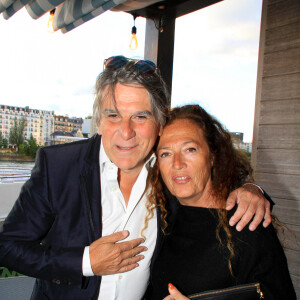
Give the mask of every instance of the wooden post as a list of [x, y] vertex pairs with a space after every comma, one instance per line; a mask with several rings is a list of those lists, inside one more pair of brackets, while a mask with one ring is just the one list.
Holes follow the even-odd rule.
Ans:
[[155, 20], [147, 19], [146, 24], [145, 49], [144, 54], [144, 58], [155, 62], [159, 69], [171, 92], [172, 86], [173, 59], [174, 55], [174, 46], [175, 26], [175, 22], [176, 18], [171, 16], [167, 16], [162, 18], [162, 31], [159, 30], [159, 20]]
[[285, 252], [289, 265], [289, 269], [294, 285], [298, 299], [300, 299], [300, 248], [297, 242], [300, 238], [300, 187], [299, 183], [300, 175], [300, 83], [300, 4], [300, 0], [286, 0], [282, 1], [264, 0], [262, 13], [260, 47], [259, 55], [254, 132], [252, 159], [255, 172], [255, 179], [268, 193], [276, 204], [273, 211], [280, 221], [284, 222], [294, 232], [295, 236], [290, 235], [289, 231], [285, 231]]

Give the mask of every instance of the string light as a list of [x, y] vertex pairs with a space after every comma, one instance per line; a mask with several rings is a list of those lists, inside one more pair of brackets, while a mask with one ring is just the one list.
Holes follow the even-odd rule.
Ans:
[[129, 47], [132, 51], [133, 50], [137, 49], [138, 45], [136, 33], [137, 31], [135, 24], [136, 15], [132, 16], [134, 17], [134, 26], [132, 28], [132, 36], [131, 41]]
[[53, 33], [54, 32], [53, 23], [53, 19], [55, 11], [55, 9], [54, 9], [50, 11], [50, 14], [48, 22], [48, 31], [49, 33]]

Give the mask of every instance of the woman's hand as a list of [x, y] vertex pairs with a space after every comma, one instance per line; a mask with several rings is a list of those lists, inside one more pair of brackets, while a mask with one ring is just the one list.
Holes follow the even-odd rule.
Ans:
[[[253, 185], [248, 184], [231, 192], [227, 200], [226, 207], [227, 211], [231, 209], [238, 203], [238, 207], [235, 213], [231, 218], [229, 224], [233, 227], [237, 222], [236, 230], [240, 231], [253, 219], [249, 227], [249, 230], [254, 231], [264, 218], [263, 226], [266, 227], [272, 222], [271, 215], [270, 202], [266, 199], [262, 193], [257, 187]], [[256, 216], [253, 218], [254, 214]]]
[[190, 300], [190, 299], [183, 295], [175, 288], [173, 284], [169, 283], [168, 286], [168, 288], [170, 295], [164, 298], [163, 300]]

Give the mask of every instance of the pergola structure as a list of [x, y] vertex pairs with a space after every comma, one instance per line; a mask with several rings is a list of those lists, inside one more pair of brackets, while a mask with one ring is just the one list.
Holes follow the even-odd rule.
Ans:
[[[300, 300], [300, 257], [299, 253], [300, 229], [300, 0], [263, 0], [258, 68], [254, 129], [252, 163], [255, 172], [256, 180], [271, 196], [276, 204], [274, 211], [279, 217], [295, 233], [298, 243], [292, 238], [285, 251], [287, 256], [291, 275], [297, 294]], [[222, 0], [143, 0], [152, 4], [136, 10], [129, 11], [132, 15], [147, 17], [146, 29], [145, 48], [144, 57], [157, 63], [166, 82], [171, 89], [172, 81], [175, 23], [176, 18], [216, 3]], [[131, 0], [118, 1], [114, 0], [107, 0], [107, 2], [131, 2]], [[40, 2], [49, 0], [32, 0], [29, 4], [33, 2]], [[90, 0], [79, 0], [85, 2]]]

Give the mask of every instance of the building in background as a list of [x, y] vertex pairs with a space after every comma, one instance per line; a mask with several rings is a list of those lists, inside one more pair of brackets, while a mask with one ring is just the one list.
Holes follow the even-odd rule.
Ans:
[[63, 116], [57, 115], [55, 115], [54, 118], [55, 118], [55, 122], [54, 131], [68, 132], [72, 132], [74, 130], [78, 130], [82, 132], [82, 128], [83, 120], [82, 118], [77, 118], [75, 117], [69, 118], [68, 115]]
[[61, 144], [68, 143], [84, 139], [86, 139], [83, 135], [81, 131], [82, 130], [73, 130], [72, 132], [68, 132], [56, 131], [51, 134], [50, 145]]
[[23, 118], [27, 119], [26, 120], [26, 124], [24, 134], [25, 139], [30, 139], [32, 134], [33, 137], [39, 145], [46, 145], [49, 143], [50, 135], [54, 130], [54, 111], [49, 111], [36, 109], [32, 109], [27, 106], [23, 108], [23, 107], [10, 106], [6, 105], [0, 105], [0, 132], [2, 132], [2, 137], [9, 140], [9, 136], [10, 130], [14, 125], [15, 118], [19, 121]]
[[234, 140], [238, 141], [243, 142], [244, 133], [240, 132], [230, 132], [231, 136], [233, 139]]
[[252, 143], [243, 143], [245, 142], [241, 143], [239, 146], [239, 150], [240, 149], [244, 150], [250, 153], [252, 153]]
[[92, 117], [88, 117], [83, 120], [82, 129], [82, 133], [84, 137], [91, 137], [93, 135], [92, 132], [92, 126], [93, 122], [92, 121]]
[[252, 151], [252, 143], [244, 143], [243, 141], [244, 133], [240, 132], [230, 132], [230, 134], [232, 138], [233, 143], [235, 147], [235, 148], [244, 150], [251, 153]]

